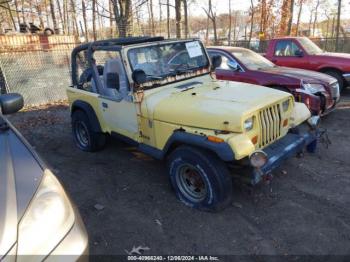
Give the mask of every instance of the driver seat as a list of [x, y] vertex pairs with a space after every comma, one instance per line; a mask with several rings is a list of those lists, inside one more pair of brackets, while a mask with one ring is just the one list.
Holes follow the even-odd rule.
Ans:
[[[106, 61], [105, 64], [103, 75], [103, 86], [102, 95], [115, 98], [121, 98], [125, 93], [125, 91], [127, 95], [128, 87], [128, 83], [125, 71], [122, 63], [120, 58], [114, 58]], [[119, 76], [119, 84], [114, 86], [113, 81], [108, 81], [108, 74], [111, 73], [117, 73]]]

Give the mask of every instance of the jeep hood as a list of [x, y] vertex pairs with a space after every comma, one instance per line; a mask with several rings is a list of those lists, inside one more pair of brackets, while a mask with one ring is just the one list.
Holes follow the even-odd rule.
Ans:
[[[40, 182], [43, 172], [41, 168], [26, 145], [22, 137], [10, 126], [10, 129], [0, 131], [0, 261], [2, 256], [6, 254], [17, 241], [17, 229], [18, 223], [34, 194]], [[2, 120], [2, 116], [0, 114], [0, 121]]]
[[279, 102], [280, 100], [288, 98], [290, 94], [264, 87], [238, 82], [213, 80], [210, 76], [205, 76], [155, 89], [146, 91], [144, 99], [145, 105], [142, 109], [142, 114], [150, 119], [166, 122], [182, 126], [187, 126], [206, 129], [219, 130], [227, 130], [235, 132], [242, 132], [242, 124], [245, 119], [258, 110], [271, 104]]

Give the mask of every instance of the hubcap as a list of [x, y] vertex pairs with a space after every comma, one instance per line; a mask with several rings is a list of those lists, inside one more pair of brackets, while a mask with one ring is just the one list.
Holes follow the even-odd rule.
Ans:
[[200, 174], [200, 171], [195, 167], [189, 164], [185, 164], [178, 168], [178, 173], [176, 177], [178, 186], [183, 195], [187, 198], [194, 202], [199, 202], [205, 199], [205, 198], [207, 194], [207, 188], [205, 182]]
[[75, 134], [77, 139], [79, 143], [80, 144], [84, 147], [85, 147], [89, 145], [89, 138], [88, 131], [87, 127], [84, 122], [80, 121], [78, 122], [76, 122], [75, 130]]

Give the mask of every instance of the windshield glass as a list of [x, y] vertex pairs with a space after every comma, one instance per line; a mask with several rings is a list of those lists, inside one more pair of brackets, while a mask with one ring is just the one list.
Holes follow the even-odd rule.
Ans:
[[175, 78], [181, 75], [186, 77], [195, 74], [207, 73], [209, 69], [209, 61], [202, 45], [199, 41], [189, 41], [187, 42], [178, 42], [145, 46], [131, 49], [128, 52], [129, 62], [132, 70], [140, 69], [145, 72], [149, 81], [162, 81], [167, 80], [166, 83], [177, 80], [177, 79], [166, 79], [169, 77]]
[[232, 53], [235, 57], [241, 61], [241, 63], [250, 70], [256, 70], [275, 67], [275, 65], [271, 62], [262, 56], [252, 51], [243, 49], [239, 49], [232, 52]]
[[307, 53], [312, 55], [317, 54], [323, 53], [323, 50], [320, 48], [313, 42], [308, 38], [301, 38], [300, 37], [299, 42], [304, 49]]

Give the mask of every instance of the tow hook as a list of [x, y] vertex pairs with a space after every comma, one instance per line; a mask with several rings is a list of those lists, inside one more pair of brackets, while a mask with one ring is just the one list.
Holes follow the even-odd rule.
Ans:
[[264, 177], [262, 177], [265, 184], [270, 184], [271, 180], [272, 182], [273, 176], [271, 172], [269, 173], [268, 173], [264, 175], [262, 176]]

